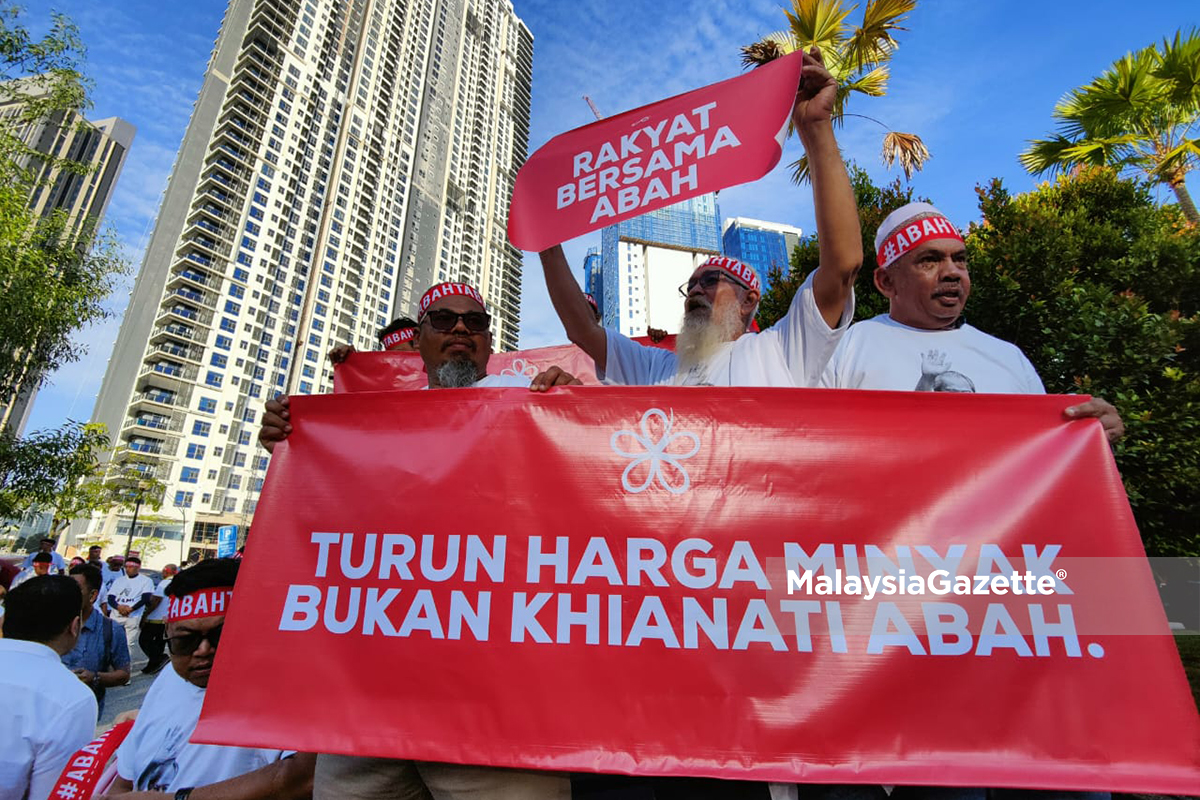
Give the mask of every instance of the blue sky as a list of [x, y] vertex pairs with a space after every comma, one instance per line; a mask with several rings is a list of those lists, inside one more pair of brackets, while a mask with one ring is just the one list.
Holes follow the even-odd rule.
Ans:
[[[1015, 160], [1027, 140], [1050, 132], [1052, 106], [1066, 91], [1091, 79], [1123, 54], [1200, 23], [1197, 0], [1154, 0], [1134, 6], [1125, 0], [920, 0], [899, 39], [887, 98], [854, 97], [848, 108], [923, 137], [934, 158], [911, 182], [918, 194], [930, 197], [959, 226], [978, 219], [975, 186], [999, 176], [1014, 194], [1036, 186]], [[582, 96], [588, 94], [604, 114], [614, 114], [741, 73], [738, 47], [784, 27], [781, 5], [769, 0], [572, 0], [514, 0], [515, 9], [536, 38], [530, 151], [553, 136], [594, 120]], [[53, 9], [74, 18], [88, 47], [86, 70], [94, 82], [92, 118], [121, 116], [139, 129], [107, 216], [136, 270], [226, 7], [223, 0], [164, 2], [160, 0], [38, 0], [26, 4], [25, 23], [35, 30], [44, 28]], [[109, 303], [118, 316], [77, 336], [83, 356], [53, 375], [39, 395], [28, 426], [30, 431], [89, 416], [133, 281], [129, 275]], [[779, 167], [760, 181], [722, 191], [719, 202], [724, 216], [745, 216], [797, 225], [811, 232], [813, 216], [808, 189], [791, 185], [785, 165], [800, 154], [793, 139]], [[565, 338], [549, 304], [536, 256], [526, 256], [522, 309], [522, 347], [561, 343]], [[844, 151], [882, 183], [893, 179], [879, 159], [881, 127], [852, 118], [838, 134]], [[578, 269], [588, 246], [599, 246], [599, 232], [567, 243], [567, 255]], [[1188, 184], [1194, 196], [1200, 191], [1195, 176]]]

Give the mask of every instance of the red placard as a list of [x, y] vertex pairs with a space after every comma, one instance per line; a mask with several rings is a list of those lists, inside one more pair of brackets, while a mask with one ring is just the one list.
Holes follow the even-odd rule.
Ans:
[[[293, 434], [276, 450], [255, 522], [255, 546], [243, 569], [195, 739], [205, 742], [515, 767], [798, 781], [1187, 792], [1200, 785], [1200, 725], [1109, 448], [1097, 421], [1064, 422], [1061, 410], [1079, 398], [769, 389], [578, 387], [537, 396], [517, 389], [361, 393], [292, 398]], [[991, 590], [988, 595], [886, 593], [882, 581], [904, 570], [933, 580], [935, 567]], [[997, 580], [1013, 572], [1050, 585], [1041, 594], [1002, 592]], [[877, 581], [875, 596], [815, 588], [854, 575]], [[788, 570], [810, 585], [797, 590]]]
[[522, 250], [540, 251], [558, 243], [686, 199], [762, 177], [774, 167], [782, 154], [782, 141], [800, 78], [803, 54], [798, 51], [748, 73], [614, 116], [554, 137], [531, 156], [517, 174], [509, 215], [508, 236], [511, 243]]
[[[335, 393], [348, 392], [423, 389], [429, 382], [420, 355], [414, 352], [382, 351], [360, 351], [351, 353], [344, 361], [334, 366], [334, 389]], [[488, 364], [488, 374], [523, 374], [531, 378], [553, 366], [557, 366], [588, 384], [598, 383], [592, 359], [576, 346], [568, 344], [491, 354]], [[670, 335], [656, 344], [647, 337], [637, 337], [635, 341], [650, 346], [673, 349], [676, 335]]]

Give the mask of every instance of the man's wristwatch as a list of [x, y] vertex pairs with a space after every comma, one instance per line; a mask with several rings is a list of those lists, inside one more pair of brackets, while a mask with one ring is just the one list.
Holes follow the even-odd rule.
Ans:
[[187, 787], [177, 790], [174, 796], [174, 800], [188, 800], [191, 794], [194, 790], [194, 787]]

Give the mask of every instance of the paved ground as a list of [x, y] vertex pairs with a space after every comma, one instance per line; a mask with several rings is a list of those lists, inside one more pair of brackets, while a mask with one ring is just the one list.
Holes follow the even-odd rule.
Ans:
[[[110, 688], [106, 691], [105, 709], [97, 727], [97, 733], [110, 726], [117, 714], [139, 708], [145, 695], [156, 676], [144, 675], [140, 670], [147, 665], [147, 658], [136, 645], [132, 653], [131, 683], [127, 686]], [[171, 669], [169, 663], [164, 669]]]

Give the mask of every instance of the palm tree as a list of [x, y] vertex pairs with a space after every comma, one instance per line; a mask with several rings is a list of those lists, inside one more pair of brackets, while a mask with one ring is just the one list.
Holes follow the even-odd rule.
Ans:
[[[826, 66], [839, 83], [834, 122], [841, 125], [847, 115], [874, 121], [889, 131], [883, 138], [882, 157], [888, 168], [898, 161], [908, 180], [931, 157], [919, 135], [893, 131], [874, 118], [845, 112], [852, 91], [876, 98], [886, 93], [889, 74], [888, 64], [898, 45], [892, 35], [893, 31], [906, 30], [899, 25], [915, 7], [917, 0], [870, 0], [865, 7], [862, 25], [856, 27], [844, 21], [858, 6], [843, 7], [842, 0], [792, 0], [792, 10], [784, 12], [789, 22], [789, 29], [768, 35], [758, 42], [741, 48], [743, 65], [757, 67], [800, 49], [807, 50], [814, 45], [820, 48]], [[792, 164], [795, 182], [807, 180], [808, 164], [805, 156]]]
[[1185, 36], [1177, 30], [1173, 41], [1164, 39], [1160, 47], [1155, 44], [1122, 58], [1090, 83], [1066, 94], [1052, 112], [1060, 131], [1050, 139], [1030, 141], [1030, 147], [1018, 158], [1031, 174], [1054, 173], [1080, 165], [1106, 165], [1142, 174], [1173, 189], [1185, 217], [1193, 224], [1200, 224], [1200, 215], [1185, 186], [1185, 174], [1200, 165], [1200, 138], [1189, 138], [1200, 120], [1200, 33], [1195, 28]]

